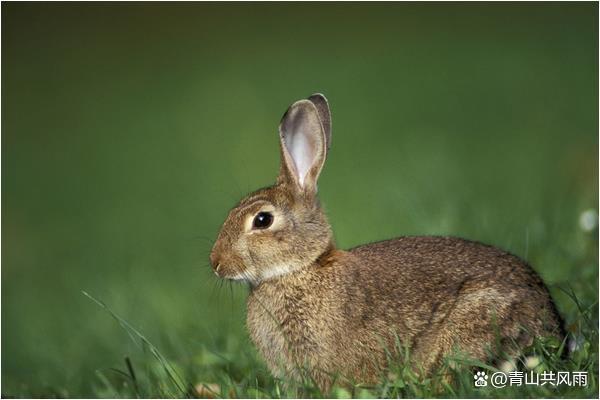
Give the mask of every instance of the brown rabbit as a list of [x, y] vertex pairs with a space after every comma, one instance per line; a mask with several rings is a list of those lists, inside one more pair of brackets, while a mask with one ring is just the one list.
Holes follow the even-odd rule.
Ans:
[[338, 375], [359, 383], [374, 384], [399, 343], [409, 348], [414, 369], [424, 375], [430, 374], [445, 356], [457, 351], [474, 359], [491, 361], [500, 354], [515, 354], [517, 347], [530, 344], [535, 336], [553, 336], [563, 339], [562, 323], [547, 290], [538, 275], [521, 259], [494, 247], [453, 237], [403, 237], [344, 250], [336, 249], [330, 226], [317, 198], [317, 180], [324, 164], [331, 141], [331, 119], [327, 100], [320, 93], [290, 105], [279, 126], [281, 165], [276, 184], [250, 194], [230, 211], [210, 255], [210, 260], [216, 274], [223, 278], [249, 282], [251, 289], [247, 306], [247, 325], [252, 339], [275, 376], [297, 378], [305, 366], [322, 391], [329, 390], [333, 376]]

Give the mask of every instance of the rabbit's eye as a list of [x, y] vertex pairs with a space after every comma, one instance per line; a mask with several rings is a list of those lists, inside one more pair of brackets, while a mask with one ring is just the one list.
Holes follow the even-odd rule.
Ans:
[[271, 213], [265, 212], [259, 212], [255, 217], [253, 221], [253, 228], [258, 229], [265, 229], [272, 225], [273, 220], [273, 216]]

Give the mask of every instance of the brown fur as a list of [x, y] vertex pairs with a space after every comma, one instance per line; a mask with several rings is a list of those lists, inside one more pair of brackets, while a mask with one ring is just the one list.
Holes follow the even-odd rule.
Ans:
[[[535, 336], [564, 336], [560, 318], [542, 281], [524, 261], [495, 247], [452, 237], [403, 237], [357, 247], [347, 251], [336, 249], [330, 227], [316, 197], [316, 181], [324, 162], [327, 145], [331, 139], [329, 110], [325, 99], [321, 95], [314, 104], [305, 100], [292, 105], [282, 120], [281, 139], [282, 164], [277, 184], [251, 194], [229, 213], [211, 253], [211, 263], [220, 277], [246, 280], [251, 284], [247, 313], [247, 325], [252, 339], [275, 376], [299, 378], [304, 366], [322, 390], [328, 390], [335, 374], [362, 383], [376, 383], [399, 342], [410, 349], [415, 369], [425, 375], [431, 374], [445, 356], [457, 351], [471, 358], [487, 361], [503, 352], [514, 354], [519, 346], [530, 344]], [[295, 161], [290, 129], [310, 135], [308, 154], [315, 154], [303, 183]], [[274, 213], [276, 222], [268, 230], [248, 229], [250, 220], [262, 209]]]

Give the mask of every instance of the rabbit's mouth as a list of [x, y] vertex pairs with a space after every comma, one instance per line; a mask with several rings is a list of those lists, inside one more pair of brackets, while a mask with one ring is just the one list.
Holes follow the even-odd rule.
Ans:
[[217, 277], [224, 279], [235, 281], [241, 281], [254, 282], [258, 280], [252, 274], [245, 269], [241, 268], [236, 268], [231, 266], [218, 263], [213, 266], [213, 271]]

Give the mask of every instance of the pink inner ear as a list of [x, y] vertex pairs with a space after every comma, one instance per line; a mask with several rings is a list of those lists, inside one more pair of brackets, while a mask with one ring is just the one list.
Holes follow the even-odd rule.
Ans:
[[286, 140], [286, 146], [294, 162], [298, 181], [301, 186], [304, 186], [304, 182], [307, 174], [314, 162], [315, 158], [315, 148], [314, 143], [310, 143], [310, 137], [300, 130], [296, 132], [291, 132], [288, 136], [288, 140]]

